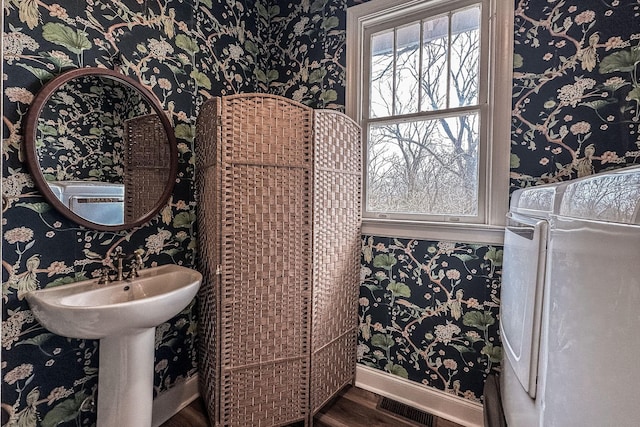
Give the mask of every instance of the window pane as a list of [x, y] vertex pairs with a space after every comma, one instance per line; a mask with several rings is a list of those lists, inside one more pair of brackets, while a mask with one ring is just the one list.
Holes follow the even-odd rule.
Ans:
[[394, 31], [390, 31], [373, 35], [371, 39], [370, 96], [370, 100], [369, 117], [385, 117], [392, 114], [393, 84], [393, 77]]
[[479, 120], [477, 112], [465, 115], [438, 119], [379, 125], [370, 124], [368, 134], [367, 211], [374, 212], [444, 215], [478, 215], [478, 166]]
[[395, 109], [394, 114], [398, 115], [414, 113], [418, 112], [419, 75], [420, 71], [419, 63], [420, 35], [420, 23], [415, 24], [397, 29], [396, 63], [396, 76]]
[[448, 29], [448, 16], [442, 16], [427, 20], [423, 24], [423, 59], [422, 92], [422, 103], [421, 107], [422, 111], [432, 111], [446, 108], [447, 69]]
[[479, 33], [480, 7], [476, 6], [453, 13], [452, 18], [451, 61], [450, 96], [450, 107], [474, 105], [478, 103], [479, 65], [480, 40]]

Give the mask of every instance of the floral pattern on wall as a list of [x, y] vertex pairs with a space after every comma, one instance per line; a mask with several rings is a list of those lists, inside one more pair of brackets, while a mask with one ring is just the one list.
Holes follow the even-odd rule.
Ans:
[[255, 75], [261, 64], [262, 57], [260, 53], [264, 43], [256, 29], [255, 6], [253, 1], [235, 1], [215, 2], [211, 0], [200, 0], [194, 3], [198, 6], [196, 12], [196, 32], [191, 40], [184, 39], [184, 49], [195, 58], [198, 65], [192, 72], [198, 86], [193, 94], [202, 94], [204, 98], [196, 97], [194, 101], [198, 107], [204, 99], [213, 96], [228, 95], [236, 93], [255, 92]]
[[[194, 123], [199, 105], [208, 97], [235, 93], [261, 91], [287, 96], [313, 107], [344, 109], [345, 33], [346, 5], [343, 0], [266, 3], [239, 1], [215, 3], [210, 0], [163, 0], [152, 3], [129, 0], [107, 1], [89, 0], [71, 5], [44, 1], [9, 0], [5, 2], [4, 58], [3, 177], [3, 266], [2, 425], [91, 425], [95, 423], [94, 399], [97, 387], [98, 341], [72, 340], [50, 334], [36, 322], [24, 299], [25, 291], [45, 286], [55, 286], [95, 276], [117, 245], [127, 252], [144, 247], [146, 266], [170, 263], [193, 265], [196, 247], [194, 217], [193, 153]], [[66, 69], [85, 66], [111, 67], [115, 65], [153, 92], [170, 115], [180, 147], [178, 178], [170, 205], [144, 227], [119, 233], [96, 232], [82, 229], [50, 209], [34, 187], [20, 153], [23, 119], [35, 93], [45, 82]], [[360, 338], [360, 363], [403, 375], [402, 367], [409, 379], [474, 399], [480, 399], [482, 378], [497, 365], [481, 352], [491, 342], [496, 352], [499, 344], [486, 338], [467, 344], [473, 353], [466, 354], [464, 361], [452, 353], [453, 343], [437, 342], [444, 354], [407, 364], [401, 357], [410, 357], [401, 345], [377, 348], [380, 334], [396, 336], [391, 314], [410, 298], [394, 294], [380, 279], [379, 299], [393, 297], [392, 312], [372, 301], [363, 321], [385, 329], [373, 330], [370, 339]], [[155, 393], [161, 393], [197, 371], [195, 349], [197, 321], [193, 307], [188, 307], [182, 314], [156, 329]], [[459, 371], [449, 383], [430, 377], [438, 374], [428, 366], [438, 365], [438, 358], [446, 369], [452, 368], [454, 360]], [[479, 328], [462, 324], [457, 340]], [[497, 303], [490, 296], [478, 299], [480, 307]], [[424, 286], [405, 277], [403, 283], [413, 289]], [[370, 280], [363, 289], [363, 299], [372, 293]], [[481, 246], [472, 249], [476, 255], [493, 248]], [[483, 359], [472, 369], [463, 363]], [[388, 352], [388, 361], [378, 356], [378, 351]], [[485, 317], [471, 322], [482, 327]], [[415, 242], [422, 248], [435, 242]], [[480, 272], [479, 277], [465, 283], [485, 280]]]
[[59, 181], [78, 180], [123, 183], [123, 155], [125, 148], [125, 123], [127, 119], [152, 113], [151, 105], [141, 99], [141, 94], [131, 88], [108, 78], [97, 78], [93, 76], [85, 76], [68, 81], [52, 94], [43, 107], [37, 127], [36, 144], [38, 148], [38, 161], [46, 181]]
[[640, 5], [635, 1], [624, 0], [571, 2], [564, 0], [515, 0], [515, 43], [511, 164], [512, 189], [575, 178], [640, 162], [640, 82], [637, 77], [640, 54]]
[[[89, 0], [81, 2], [6, 0], [4, 4], [3, 53], [3, 207], [2, 230], [3, 256], [2, 315], [2, 425], [27, 427], [90, 426], [96, 423], [94, 400], [97, 387], [99, 341], [69, 339], [51, 334], [35, 320], [24, 297], [28, 291], [49, 286], [58, 286], [96, 276], [118, 245], [128, 254], [138, 248], [144, 249], [144, 265], [148, 267], [170, 263], [193, 266], [196, 252], [193, 139], [197, 107], [207, 97], [248, 87], [249, 83], [235, 86], [223, 78], [230, 65], [204, 52], [208, 42], [217, 49], [213, 29], [223, 27], [232, 13], [242, 16], [243, 3], [219, 5], [210, 1], [162, 0], [156, 2]], [[124, 74], [140, 82], [158, 98], [174, 127], [178, 141], [179, 161], [177, 182], [169, 204], [152, 220], [139, 228], [117, 232], [98, 232], [79, 227], [52, 209], [35, 188], [21, 153], [24, 118], [35, 94], [44, 83], [65, 70], [84, 66], [119, 67]], [[196, 335], [197, 325], [196, 312], [193, 303], [179, 315], [157, 328], [154, 393], [162, 393], [197, 372]]]
[[357, 356], [360, 363], [475, 402], [481, 402], [484, 380], [490, 372], [499, 370], [502, 352], [498, 330], [499, 294], [502, 260], [502, 249], [495, 246], [363, 236], [362, 278], [359, 303], [359, 335]]
[[261, 89], [279, 95], [284, 96], [315, 108], [328, 108], [344, 110], [346, 69], [345, 65], [346, 15], [347, 0], [341, 0], [307, 0], [299, 2], [286, 2], [263, 9], [259, 9], [259, 19], [263, 28], [269, 29], [269, 60], [272, 65], [265, 75], [259, 75], [258, 84]]

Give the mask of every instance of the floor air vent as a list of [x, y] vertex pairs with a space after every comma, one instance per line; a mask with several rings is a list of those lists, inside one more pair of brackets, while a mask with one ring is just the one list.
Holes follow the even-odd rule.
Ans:
[[383, 397], [378, 404], [378, 409], [383, 410], [402, 417], [414, 422], [422, 426], [430, 427], [434, 427], [435, 416], [423, 411], [385, 397]]

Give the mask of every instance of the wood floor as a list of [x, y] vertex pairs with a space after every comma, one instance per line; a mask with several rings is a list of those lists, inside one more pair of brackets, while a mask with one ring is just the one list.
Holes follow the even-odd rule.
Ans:
[[[314, 427], [414, 427], [423, 425], [393, 415], [377, 408], [380, 397], [370, 392], [354, 387], [349, 387], [341, 392], [338, 397], [319, 412], [314, 419]], [[212, 427], [207, 417], [202, 400], [197, 399], [165, 423], [160, 427]], [[462, 426], [441, 418], [436, 418], [431, 427], [462, 427]]]

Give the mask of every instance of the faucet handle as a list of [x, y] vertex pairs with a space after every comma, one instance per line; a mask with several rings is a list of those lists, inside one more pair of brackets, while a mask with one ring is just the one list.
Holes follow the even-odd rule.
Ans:
[[142, 257], [144, 254], [144, 250], [140, 248], [136, 249], [133, 253], [134, 258], [137, 269], [141, 269], [144, 268], [144, 262]]
[[140, 267], [140, 266], [137, 260], [133, 260], [135, 261], [131, 261], [129, 269], [130, 269], [129, 273], [127, 276], [128, 279], [139, 277], [139, 275], [138, 271]]
[[133, 253], [137, 262], [140, 264], [144, 263], [143, 262], [142, 259], [142, 255], [144, 255], [144, 250], [141, 248], [137, 248]]
[[129, 271], [128, 278], [132, 278], [139, 277], [139, 270], [144, 268], [142, 256], [144, 254], [144, 250], [140, 248], [135, 250], [129, 258], [133, 257], [129, 265]]
[[122, 248], [122, 247], [119, 246], [114, 249], [112, 256], [117, 259], [124, 258], [126, 257]]
[[103, 266], [100, 271], [100, 275], [98, 280], [98, 284], [107, 284], [111, 282], [112, 280], [110, 276], [111, 269], [107, 266]]

